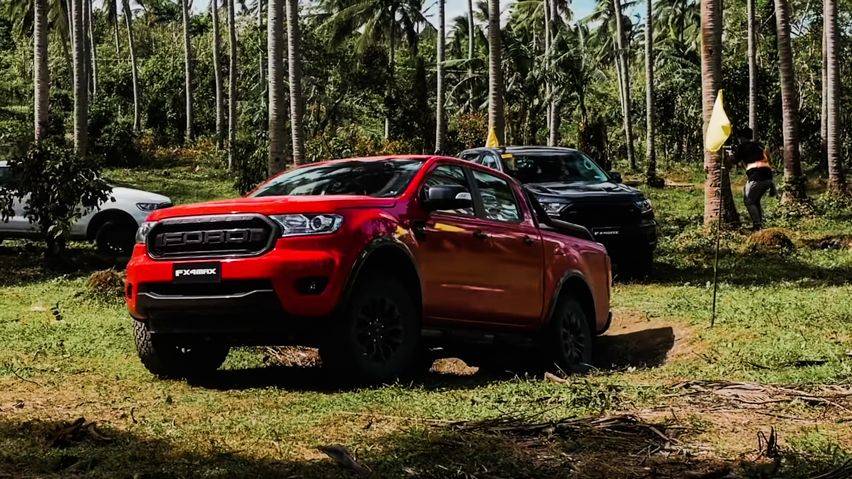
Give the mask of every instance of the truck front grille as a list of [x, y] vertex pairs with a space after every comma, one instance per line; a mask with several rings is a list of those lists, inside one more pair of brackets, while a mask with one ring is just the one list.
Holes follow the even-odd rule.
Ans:
[[276, 235], [277, 228], [267, 217], [256, 214], [235, 214], [169, 218], [158, 222], [148, 234], [147, 245], [149, 254], [153, 258], [173, 259], [183, 258], [251, 256], [260, 254], [270, 249]]
[[587, 227], [622, 226], [638, 223], [640, 216], [638, 211], [632, 203], [610, 204], [579, 203], [574, 205], [562, 213], [560, 219]]

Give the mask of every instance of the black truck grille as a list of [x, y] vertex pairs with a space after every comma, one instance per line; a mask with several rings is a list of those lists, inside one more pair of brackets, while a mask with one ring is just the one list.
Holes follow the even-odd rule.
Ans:
[[237, 215], [221, 215], [169, 218], [158, 222], [149, 233], [147, 241], [148, 250], [151, 257], [168, 259], [209, 257], [248, 256], [260, 254], [268, 250], [272, 244], [278, 228], [265, 216], [254, 214], [239, 214]]
[[603, 204], [584, 204], [576, 204], [563, 212], [560, 219], [573, 223], [582, 225], [589, 228], [594, 227], [623, 226], [639, 223], [640, 215], [635, 206], [631, 203]]

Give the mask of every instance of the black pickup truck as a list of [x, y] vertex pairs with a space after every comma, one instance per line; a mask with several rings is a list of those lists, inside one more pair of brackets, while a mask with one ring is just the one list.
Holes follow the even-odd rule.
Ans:
[[623, 184], [619, 174], [605, 171], [587, 155], [575, 149], [556, 147], [511, 147], [477, 148], [463, 151], [459, 154], [460, 158], [487, 166], [506, 173], [520, 181], [539, 201], [548, 215], [556, 219], [585, 226], [591, 232], [596, 240], [605, 245], [613, 261], [621, 272], [641, 275], [649, 272], [653, 263], [653, 255], [657, 242], [657, 225], [651, 203], [638, 189]]

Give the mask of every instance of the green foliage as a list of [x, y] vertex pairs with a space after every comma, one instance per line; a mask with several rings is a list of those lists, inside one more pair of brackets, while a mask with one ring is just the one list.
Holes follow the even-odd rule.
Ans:
[[92, 155], [97, 157], [103, 166], [129, 166], [139, 164], [141, 157], [141, 153], [137, 145], [137, 135], [133, 130], [133, 121], [131, 117], [117, 115], [119, 110], [116, 100], [99, 98], [90, 105], [89, 120], [89, 135]]
[[268, 177], [267, 163], [268, 157], [266, 151], [266, 134], [260, 133], [252, 137], [245, 135], [238, 136], [235, 147], [233, 171], [234, 179], [234, 188], [241, 195], [247, 194]]
[[25, 199], [24, 216], [32, 223], [37, 224], [41, 235], [47, 244], [47, 255], [53, 255], [61, 253], [73, 222], [110, 198], [110, 187], [100, 176], [98, 168], [94, 166], [89, 159], [79, 157], [68, 147], [59, 143], [46, 141], [32, 146], [25, 156], [13, 157], [9, 162], [12, 180], [0, 192], [0, 212], [4, 221], [14, 214], [13, 201]]

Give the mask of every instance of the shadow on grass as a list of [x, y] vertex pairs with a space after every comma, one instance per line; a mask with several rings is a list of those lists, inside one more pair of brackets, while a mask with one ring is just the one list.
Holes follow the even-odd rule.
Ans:
[[48, 261], [44, 257], [44, 247], [42, 243], [18, 240], [8, 240], [0, 245], [0, 271], [11, 273], [0, 275], [0, 287], [17, 286], [23, 286], [58, 278], [64, 278], [73, 279], [90, 275], [94, 271], [112, 268], [119, 270], [125, 270], [128, 258], [119, 258], [97, 254], [93, 248], [70, 246], [61, 259]]
[[[674, 478], [689, 477], [722, 477], [731, 472], [737, 477], [766, 477], [773, 465], [742, 460], [736, 462], [684, 453], [648, 446], [660, 441], [627, 430], [606, 432], [579, 430], [566, 435], [546, 429], [533, 432], [491, 428], [487, 423], [469, 424], [464, 428], [447, 425], [405, 427], [388, 433], [366, 430], [360, 423], [350, 425], [362, 431], [346, 446], [362, 469], [360, 476], [328, 459], [302, 459], [280, 452], [276, 444], [285, 443], [292, 446], [285, 437], [264, 441], [237, 441], [254, 450], [235, 450], [227, 445], [229, 437], [207, 437], [200, 442], [172, 441], [140, 432], [117, 429], [107, 424], [88, 425], [69, 432], [72, 423], [52, 421], [19, 421], [12, 418], [0, 418], [0, 477], [118, 477], [151, 478], [191, 477], [327, 478], [348, 477], [419, 477], [423, 478], [480, 477], [578, 477], [601, 478], [644, 477]], [[808, 477], [812, 474], [838, 470], [844, 460], [843, 456], [813, 457], [806, 452], [782, 451], [783, 459], [772, 477]], [[307, 440], [307, 447], [324, 444]], [[289, 451], [305, 449], [288, 447]]]
[[[461, 356], [464, 362], [452, 356], [449, 366], [434, 368], [403, 382], [427, 389], [472, 389], [494, 382], [510, 380], [518, 377], [541, 379], [546, 371], [551, 370], [536, 352], [525, 347], [499, 345], [481, 346], [470, 345]], [[209, 377], [193, 380], [192, 385], [219, 390], [239, 390], [270, 387], [298, 391], [338, 392], [354, 389], [357, 385], [347, 384], [333, 377], [312, 358], [310, 367], [295, 365], [272, 365], [264, 367], [219, 370]], [[662, 366], [675, 342], [675, 336], [671, 327], [660, 327], [625, 333], [600, 336], [596, 340], [592, 365], [597, 372], [621, 370], [629, 368], [645, 368]], [[437, 358], [445, 358], [463, 351], [458, 349], [449, 354], [438, 354]]]

